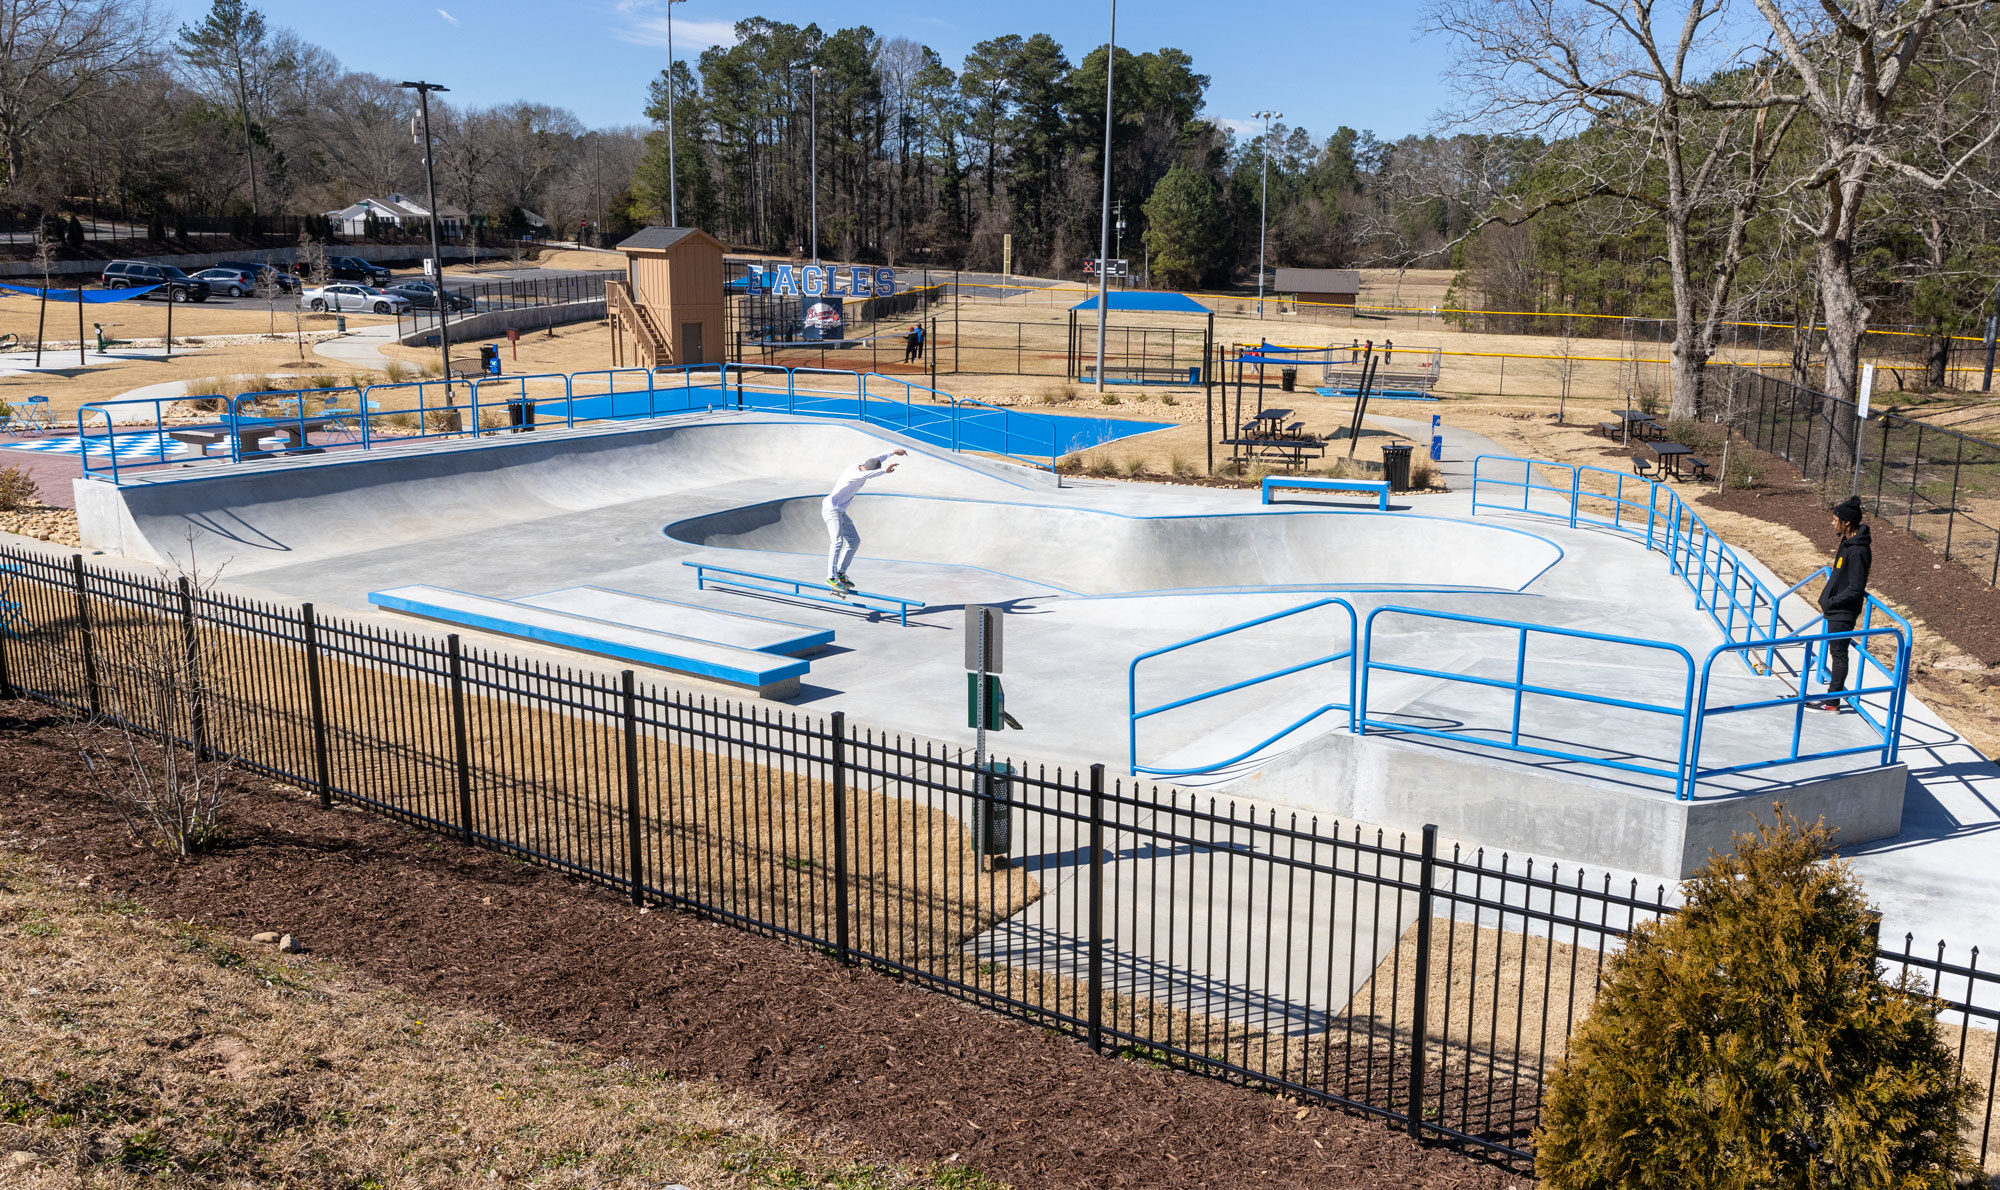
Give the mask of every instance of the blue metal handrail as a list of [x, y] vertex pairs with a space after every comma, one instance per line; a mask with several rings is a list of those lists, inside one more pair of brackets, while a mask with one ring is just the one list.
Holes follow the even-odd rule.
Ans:
[[[1330, 702], [1308, 713], [1245, 750], [1227, 759], [1201, 766], [1177, 769], [1139, 765], [1136, 738], [1139, 720], [1353, 657], [1358, 620], [1353, 605], [1343, 598], [1328, 597], [1235, 624], [1137, 655], [1128, 666], [1128, 761], [1133, 773], [1163, 776], [1184, 776], [1215, 771], [1238, 763], [1313, 720], [1333, 711], [1348, 711], [1348, 727], [1352, 730], [1355, 701], [1355, 668], [1351, 663], [1348, 672], [1348, 700], [1344, 703]], [[1348, 647], [1327, 655], [1140, 710], [1137, 704], [1137, 673], [1143, 662], [1232, 634], [1332, 605], [1342, 608], [1348, 617]]]
[[[1370, 727], [1491, 747], [1669, 778], [1681, 786], [1689, 742], [1688, 709], [1693, 695], [1696, 666], [1691, 653], [1674, 643], [1403, 606], [1386, 605], [1372, 609], [1363, 625], [1359, 696], [1356, 703], [1355, 731], [1364, 735]], [[1687, 669], [1679, 706], [1641, 702], [1528, 683], [1526, 679], [1527, 642], [1530, 635], [1575, 639], [1668, 653], [1681, 659]], [[1679, 749], [1671, 769], [1521, 743], [1522, 703], [1527, 694], [1663, 715], [1680, 720]], [[1378, 670], [1513, 692], [1512, 720], [1506, 744], [1488, 737], [1376, 719], [1369, 714], [1369, 690], [1373, 673]], [[1387, 614], [1505, 629], [1518, 634], [1513, 680], [1496, 679], [1376, 660], [1373, 633], [1377, 618]]]

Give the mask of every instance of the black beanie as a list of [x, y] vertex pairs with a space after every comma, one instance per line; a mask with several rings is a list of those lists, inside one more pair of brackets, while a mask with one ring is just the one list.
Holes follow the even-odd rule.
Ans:
[[1863, 506], [1858, 498], [1852, 497], [1832, 507], [1833, 514], [1843, 522], [1853, 525], [1859, 525], [1863, 518]]

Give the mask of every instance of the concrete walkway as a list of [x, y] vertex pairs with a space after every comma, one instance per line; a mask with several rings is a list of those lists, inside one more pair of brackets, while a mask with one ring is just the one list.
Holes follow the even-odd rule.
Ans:
[[390, 357], [383, 353], [382, 348], [396, 342], [397, 327], [393, 324], [381, 324], [355, 330], [344, 336], [314, 344], [314, 354], [349, 366], [380, 370], [384, 369]]

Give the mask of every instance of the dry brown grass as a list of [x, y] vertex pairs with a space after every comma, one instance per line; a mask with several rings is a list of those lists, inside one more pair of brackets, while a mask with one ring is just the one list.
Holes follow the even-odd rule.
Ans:
[[994, 1185], [961, 1169], [912, 1170], [874, 1165], [847, 1145], [802, 1131], [756, 1100], [706, 1084], [683, 1082], [513, 1032], [488, 1016], [427, 1006], [324, 961], [281, 955], [269, 946], [152, 919], [140, 905], [99, 903], [22, 854], [0, 850], [0, 1030], [6, 1054], [0, 1077], [0, 1147], [7, 1185], [25, 1187], [180, 1185], [382, 1188], [524, 1183], [552, 1187], [635, 1187], [677, 1182], [699, 1187], [984, 1187]]
[[112, 400], [135, 388], [173, 380], [196, 381], [216, 376], [285, 374], [342, 371], [341, 365], [314, 354], [311, 343], [306, 343], [303, 355], [290, 339], [284, 341], [208, 349], [177, 350], [171, 359], [127, 359], [79, 370], [49, 371], [37, 374], [0, 376], [0, 399], [17, 400], [29, 394], [48, 395], [58, 422], [71, 421], [77, 408], [86, 402]]
[[[175, 338], [209, 335], [246, 335], [271, 333], [273, 316], [264, 306], [233, 303], [175, 303], [171, 314]], [[84, 334], [94, 342], [91, 323], [102, 323], [109, 334], [120, 340], [157, 339], [166, 334], [168, 303], [148, 298], [86, 309]], [[9, 293], [0, 297], [0, 332], [12, 332], [32, 346], [41, 314], [39, 298]], [[73, 350], [77, 335], [75, 305], [51, 303], [42, 332], [48, 341], [68, 342]], [[395, 321], [392, 317], [363, 313], [347, 313], [348, 326], [355, 327]], [[292, 331], [292, 313], [282, 302], [275, 316], [276, 332], [283, 335]], [[307, 329], [332, 326], [332, 315], [308, 315]]]

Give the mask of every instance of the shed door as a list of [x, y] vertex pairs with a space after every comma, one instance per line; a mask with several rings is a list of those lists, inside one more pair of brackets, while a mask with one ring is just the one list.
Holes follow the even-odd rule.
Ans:
[[698, 322], [682, 322], [681, 329], [682, 364], [689, 367], [706, 363], [704, 352], [703, 335], [704, 323]]

